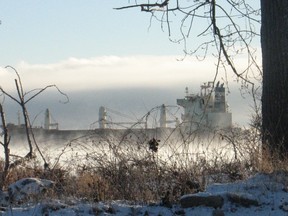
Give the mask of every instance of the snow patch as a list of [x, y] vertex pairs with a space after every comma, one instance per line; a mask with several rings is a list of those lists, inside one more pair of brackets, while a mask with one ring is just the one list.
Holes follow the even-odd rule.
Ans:
[[14, 202], [16, 201], [17, 202], [32, 196], [39, 196], [49, 188], [51, 188], [54, 184], [54, 182], [46, 179], [30, 178], [24, 178], [20, 180], [19, 180], [8, 187], [8, 193], [10, 200], [10, 201]]

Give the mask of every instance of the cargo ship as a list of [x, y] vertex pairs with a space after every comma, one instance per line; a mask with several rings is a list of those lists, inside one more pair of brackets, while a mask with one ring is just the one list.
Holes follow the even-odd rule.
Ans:
[[[203, 132], [228, 129], [232, 127], [232, 114], [229, 110], [226, 98], [226, 93], [224, 83], [217, 82], [215, 86], [213, 82], [205, 82], [200, 87], [200, 91], [196, 94], [190, 94], [187, 86], [185, 89], [185, 97], [176, 100], [177, 105], [182, 111], [180, 119], [176, 117], [172, 119], [167, 118], [167, 111], [168, 105], [163, 104], [153, 109], [160, 111], [157, 127], [149, 128], [147, 124], [149, 113], [135, 122], [126, 122], [131, 125], [125, 128], [113, 127], [116, 123], [109, 120], [108, 116], [109, 108], [102, 106], [99, 109], [98, 125], [94, 128], [83, 130], [59, 130], [59, 124], [51, 121], [51, 117], [49, 109], [46, 109], [43, 126], [32, 128], [36, 139], [40, 142], [58, 142], [63, 143], [82, 137], [102, 137], [113, 134], [121, 137], [128, 136], [142, 136], [148, 139], [157, 136], [159, 138], [164, 136], [168, 136], [172, 133], [179, 133], [188, 135], [197, 131]], [[26, 135], [24, 125], [20, 124], [20, 120], [18, 120], [18, 124], [9, 124], [8, 129], [13, 140], [24, 140]]]

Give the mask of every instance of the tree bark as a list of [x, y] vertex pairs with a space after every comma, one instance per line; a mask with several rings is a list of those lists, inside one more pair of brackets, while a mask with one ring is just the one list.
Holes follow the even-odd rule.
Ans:
[[261, 16], [262, 20], [261, 35], [262, 56], [263, 70], [263, 80], [262, 103], [262, 111], [263, 147], [273, 153], [278, 153], [282, 156], [288, 155], [288, 77], [288, 0], [261, 0]]

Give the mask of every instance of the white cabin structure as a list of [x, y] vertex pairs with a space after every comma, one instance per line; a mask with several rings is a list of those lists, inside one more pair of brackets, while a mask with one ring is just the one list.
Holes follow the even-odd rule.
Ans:
[[228, 106], [226, 100], [225, 89], [224, 84], [217, 83], [215, 87], [213, 86], [213, 82], [208, 82], [200, 86], [201, 88], [200, 95], [188, 94], [188, 89], [186, 86], [186, 94], [185, 98], [181, 99], [177, 99], [177, 104], [184, 108], [184, 113], [181, 117], [182, 121], [182, 125], [185, 129], [186, 132], [191, 132], [200, 129], [208, 128], [211, 129], [221, 129], [230, 128], [232, 125], [232, 114], [228, 110]]

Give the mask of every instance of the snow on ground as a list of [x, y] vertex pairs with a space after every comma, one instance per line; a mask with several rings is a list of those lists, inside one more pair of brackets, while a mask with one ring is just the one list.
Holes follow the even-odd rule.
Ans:
[[[13, 216], [28, 215], [61, 215], [65, 216], [82, 215], [107, 215], [132, 216], [137, 215], [154, 216], [191, 215], [195, 216], [199, 215], [218, 216], [228, 215], [239, 216], [243, 215], [248, 216], [252, 215], [255, 216], [259, 215], [263, 216], [270, 215], [277, 216], [288, 215], [288, 174], [281, 172], [270, 174], [258, 174], [244, 181], [226, 184], [213, 184], [207, 187], [206, 191], [197, 194], [185, 195], [181, 198], [179, 204], [175, 204], [172, 208], [165, 207], [160, 204], [153, 204], [147, 205], [137, 204], [126, 201], [118, 201], [91, 203], [86, 201], [73, 199], [57, 200], [42, 196], [36, 204], [24, 202], [20, 205], [13, 204], [12, 206], [0, 207], [1, 215], [9, 215]], [[50, 187], [52, 183], [46, 180], [32, 179], [25, 179], [14, 183], [10, 188], [17, 188], [17, 194], [21, 193], [21, 199], [25, 197], [26, 193], [28, 197], [32, 192], [42, 191], [43, 187]], [[183, 200], [193, 207], [183, 208]], [[192, 202], [188, 203], [191, 197]], [[216, 201], [212, 200], [217, 197]]]

